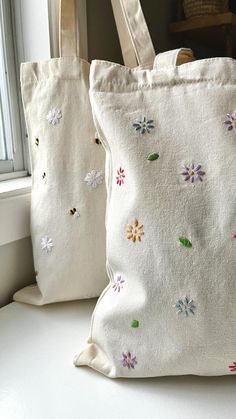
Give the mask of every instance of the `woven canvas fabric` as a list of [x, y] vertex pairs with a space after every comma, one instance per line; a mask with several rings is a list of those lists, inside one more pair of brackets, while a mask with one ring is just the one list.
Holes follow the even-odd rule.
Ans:
[[[89, 75], [90, 65], [87, 61], [77, 57], [81, 55], [81, 51], [86, 49], [81, 40], [81, 30], [78, 18], [80, 14], [84, 17], [84, 3], [73, 0], [60, 0], [59, 46], [61, 58], [39, 63], [24, 63], [21, 68], [22, 95], [32, 160], [32, 174], [33, 180], [31, 214], [31, 229], [37, 285], [28, 287], [16, 293], [13, 299], [23, 302], [40, 305], [54, 302], [94, 297], [98, 296], [108, 282], [105, 265], [105, 216], [106, 194], [104, 176], [105, 154], [100, 141], [95, 132], [89, 100]], [[112, 4], [119, 36], [122, 40], [121, 47], [125, 64], [133, 66], [139, 65], [147, 66], [154, 62], [155, 54], [139, 0], [117, 0]], [[146, 51], [142, 53], [142, 47], [145, 43]]]
[[15, 295], [15, 300], [38, 304], [99, 296], [107, 283], [107, 277], [105, 269], [105, 226], [104, 219], [106, 195], [104, 177], [104, 154], [103, 147], [95, 141], [95, 129], [92, 119], [88, 93], [89, 64], [80, 58], [66, 57], [42, 63], [27, 63], [22, 65], [21, 73], [22, 93], [33, 168], [32, 177], [31, 229], [35, 268], [38, 287], [28, 287]]
[[[182, 374], [215, 375], [231, 374], [236, 372], [235, 335], [236, 311], [234, 300], [236, 289], [235, 277], [236, 227], [236, 83], [235, 78], [236, 62], [228, 58], [217, 58], [192, 62], [176, 67], [172, 61], [166, 63], [157, 57], [153, 70], [131, 70], [108, 62], [96, 61], [92, 63], [90, 96], [96, 125], [105, 146], [107, 157], [106, 177], [108, 196], [106, 224], [107, 232], [107, 263], [110, 283], [100, 298], [93, 315], [91, 330], [87, 348], [75, 358], [75, 365], [88, 365], [110, 377], [145, 377]], [[158, 70], [158, 62], [163, 63]]]

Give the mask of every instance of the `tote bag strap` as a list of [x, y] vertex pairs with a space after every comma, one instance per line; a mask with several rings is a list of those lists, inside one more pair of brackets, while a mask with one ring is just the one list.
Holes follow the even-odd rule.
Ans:
[[[153, 65], [155, 53], [139, 0], [112, 0], [112, 5], [115, 17], [125, 65], [129, 67], [135, 67], [138, 65], [146, 66], [147, 65]], [[60, 24], [59, 37], [60, 57], [71, 56], [75, 56], [87, 59], [87, 47], [86, 43], [87, 37], [82, 40], [80, 32], [81, 25], [86, 18], [86, 0], [60, 0]]]
[[181, 49], [177, 49], [164, 52], [157, 55], [154, 62], [154, 68], [158, 69], [165, 69], [171, 67], [175, 67], [185, 63], [193, 61], [195, 59], [192, 50], [187, 48], [179, 48]]
[[124, 63], [128, 67], [144, 66], [153, 65], [155, 57], [155, 53], [152, 42], [143, 13], [140, 2], [139, 0], [111, 0], [112, 6], [120, 41]]
[[[81, 57], [86, 59], [87, 51], [84, 41], [82, 46], [82, 40], [80, 35], [79, 26], [79, 15], [83, 14], [83, 19], [84, 17], [86, 21], [86, 0], [60, 0], [59, 19], [59, 49], [60, 57]], [[86, 34], [86, 39], [87, 37], [87, 32]], [[86, 40], [87, 45], [87, 39]]]

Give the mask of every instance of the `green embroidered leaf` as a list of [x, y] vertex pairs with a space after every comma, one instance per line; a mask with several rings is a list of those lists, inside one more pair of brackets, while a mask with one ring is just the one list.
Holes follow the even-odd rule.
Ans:
[[186, 247], [191, 248], [192, 246], [192, 244], [188, 238], [184, 237], [179, 237], [179, 240], [182, 245]]
[[147, 160], [152, 161], [154, 161], [158, 159], [159, 158], [159, 154], [155, 153], [150, 153], [147, 158]]
[[132, 320], [131, 325], [132, 328], [138, 328], [139, 326], [139, 321], [137, 320]]

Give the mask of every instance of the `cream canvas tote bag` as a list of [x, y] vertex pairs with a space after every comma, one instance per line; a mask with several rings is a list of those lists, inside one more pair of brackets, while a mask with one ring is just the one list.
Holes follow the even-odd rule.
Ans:
[[90, 95], [96, 127], [104, 143], [107, 156], [107, 180], [108, 200], [106, 221], [107, 235], [107, 263], [110, 283], [101, 296], [94, 312], [88, 346], [75, 359], [75, 365], [87, 365], [110, 377], [147, 377], [190, 374], [203, 375], [224, 375], [236, 373], [236, 307], [235, 303], [236, 285], [236, 118], [236, 61], [229, 58], [217, 58], [194, 61], [191, 51], [183, 49], [158, 55], [151, 70], [127, 68], [107, 62], [93, 61], [90, 75]]
[[[79, 26], [77, 17], [80, 12], [80, 1], [77, 9], [75, 0], [60, 0], [60, 58], [51, 60], [47, 62], [22, 64], [21, 71], [22, 94], [32, 162], [32, 179], [31, 228], [36, 280], [38, 285], [27, 287], [15, 294], [14, 299], [17, 301], [40, 305], [54, 302], [94, 297], [99, 295], [108, 282], [105, 265], [105, 212], [106, 196], [104, 176], [104, 150], [95, 132], [88, 95], [90, 63], [80, 57], [80, 47]], [[155, 56], [139, 2], [135, 0], [117, 0], [114, 5], [114, 10], [119, 34], [122, 41], [124, 61], [128, 65], [133, 66], [153, 63]], [[137, 30], [140, 21], [145, 31], [140, 35]], [[146, 44], [146, 50], [142, 51], [142, 44]]]

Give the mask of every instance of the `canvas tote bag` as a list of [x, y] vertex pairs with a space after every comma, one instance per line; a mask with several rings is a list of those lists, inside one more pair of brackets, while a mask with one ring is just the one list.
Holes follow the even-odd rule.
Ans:
[[152, 70], [138, 69], [128, 70], [124, 67], [107, 62], [93, 61], [90, 76], [90, 95], [96, 127], [104, 142], [107, 155], [107, 171], [108, 201], [106, 222], [107, 234], [107, 260], [110, 283], [100, 298], [93, 315], [88, 347], [75, 358], [75, 365], [88, 365], [110, 377], [146, 377], [189, 374], [204, 375], [224, 375], [236, 373], [236, 307], [235, 303], [236, 287], [236, 110], [236, 61], [230, 58], [217, 58], [194, 61], [191, 51], [183, 49], [162, 54], [157, 56]]
[[[105, 265], [105, 211], [106, 197], [104, 175], [104, 150], [95, 132], [88, 95], [90, 63], [80, 57], [80, 47], [79, 26], [77, 18], [80, 12], [80, 1], [77, 9], [75, 0], [60, 0], [60, 58], [40, 63], [23, 63], [21, 69], [21, 78], [22, 94], [32, 162], [32, 179], [31, 228], [36, 280], [37, 285], [27, 287], [13, 295], [16, 301], [40, 305], [60, 301], [72, 300], [98, 296], [108, 282]], [[118, 30], [123, 43], [123, 54], [125, 63], [133, 66], [153, 62], [155, 55], [138, 0], [117, 0], [114, 9]], [[140, 35], [137, 30], [140, 21], [145, 31]], [[146, 44], [146, 50], [142, 51], [142, 44]]]

